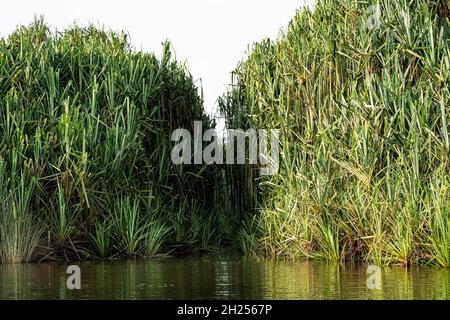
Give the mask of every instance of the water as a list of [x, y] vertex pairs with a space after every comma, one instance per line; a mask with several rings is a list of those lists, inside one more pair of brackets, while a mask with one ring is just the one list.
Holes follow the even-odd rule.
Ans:
[[164, 258], [135, 261], [83, 262], [79, 264], [81, 269], [81, 290], [69, 290], [66, 286], [68, 264], [47, 263], [39, 264], [0, 265], [0, 299], [450, 299], [450, 270], [425, 267], [415, 267], [408, 270], [404, 268], [385, 268], [381, 270], [381, 288], [369, 290], [367, 286], [368, 275], [365, 266], [337, 266], [319, 262], [290, 262], [278, 260], [260, 261], [250, 258], [226, 254], [184, 258]]

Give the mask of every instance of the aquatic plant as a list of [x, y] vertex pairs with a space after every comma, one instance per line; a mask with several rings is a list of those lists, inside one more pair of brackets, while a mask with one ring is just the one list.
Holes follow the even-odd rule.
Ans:
[[6, 263], [27, 262], [31, 260], [34, 250], [37, 248], [43, 229], [36, 217], [30, 213], [32, 194], [35, 189], [36, 181], [24, 172], [21, 172], [15, 179], [9, 175], [4, 161], [0, 159], [0, 262]]
[[[233, 168], [228, 179], [235, 203], [250, 202], [256, 209], [257, 222], [253, 233], [258, 239], [258, 248], [250, 249], [271, 256], [282, 256], [294, 258], [325, 258], [332, 261], [351, 260], [370, 261], [381, 264], [433, 263], [449, 267], [450, 241], [449, 234], [450, 204], [449, 71], [450, 63], [448, 2], [439, 0], [429, 1], [384, 0], [363, 2], [354, 0], [318, 0], [313, 9], [301, 8], [276, 41], [264, 40], [251, 46], [247, 59], [234, 70], [231, 89], [219, 102], [229, 128], [259, 128], [280, 130], [280, 170], [278, 175], [262, 177], [242, 173], [243, 168]], [[253, 184], [257, 185], [256, 191], [236, 192]], [[245, 228], [240, 233], [244, 238], [253, 239]]]
[[[8, 169], [9, 189], [2, 190], [2, 212], [0, 221], [2, 261], [27, 260], [35, 249], [36, 238], [42, 240], [43, 248], [35, 252], [36, 258], [77, 259], [89, 257], [89, 252], [102, 258], [121, 255], [131, 256], [157, 253], [163, 242], [170, 241], [166, 231], [177, 227], [157, 224], [168, 216], [169, 205], [154, 211], [152, 219], [148, 219], [147, 214], [149, 210], [145, 203], [150, 192], [155, 203], [176, 204], [183, 198], [205, 204], [199, 209], [204, 216], [210, 215], [215, 204], [206, 201], [217, 190], [212, 187], [222, 169], [212, 166], [205, 168], [196, 165], [176, 166], [170, 160], [172, 130], [178, 128], [192, 129], [193, 121], [202, 121], [204, 128], [211, 128], [215, 124], [205, 115], [199, 89], [186, 67], [175, 60], [169, 43], [164, 43], [160, 58], [154, 54], [137, 51], [131, 46], [126, 33], [109, 31], [92, 26], [84, 27], [73, 26], [63, 31], [52, 32], [42, 19], [37, 19], [29, 26], [20, 26], [8, 37], [0, 40], [0, 157]], [[22, 204], [17, 184], [25, 173], [36, 182], [36, 188], [26, 193], [29, 198]], [[11, 250], [16, 250], [19, 245], [9, 243], [14, 224], [21, 227], [20, 237], [30, 237], [17, 259]], [[41, 221], [45, 232], [35, 232], [35, 221]], [[20, 221], [11, 218], [16, 212], [24, 216]], [[189, 227], [184, 232], [191, 238]], [[190, 215], [186, 209], [181, 214]]]

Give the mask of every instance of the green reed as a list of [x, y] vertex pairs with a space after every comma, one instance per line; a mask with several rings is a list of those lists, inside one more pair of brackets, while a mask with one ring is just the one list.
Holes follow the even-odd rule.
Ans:
[[[213, 166], [203, 169], [199, 166], [175, 166], [170, 159], [172, 130], [179, 128], [192, 129], [194, 120], [202, 121], [205, 129], [215, 125], [204, 113], [202, 100], [196, 83], [184, 65], [175, 60], [169, 43], [164, 43], [161, 55], [136, 51], [130, 45], [127, 34], [108, 31], [91, 26], [84, 28], [74, 26], [61, 32], [51, 32], [42, 19], [37, 19], [29, 26], [20, 26], [8, 37], [0, 40], [0, 160], [5, 171], [1, 177], [5, 183], [0, 186], [0, 248], [2, 262], [36, 259], [80, 259], [92, 257], [107, 258], [121, 256], [144, 256], [158, 254], [164, 247], [195, 236], [189, 225], [184, 224], [183, 236], [171, 237], [178, 234], [178, 225], [168, 223], [174, 221], [172, 208], [178, 208], [186, 202], [204, 204], [196, 207], [196, 214], [207, 222], [216, 204], [209, 202], [217, 190], [213, 187], [222, 170]], [[32, 191], [19, 187], [25, 175], [36, 182]], [[190, 210], [183, 210], [178, 220], [191, 221]], [[214, 236], [204, 236], [207, 242], [221, 237], [216, 229], [210, 229]]]
[[[233, 190], [239, 190], [245, 185], [256, 182], [257, 190], [249, 193], [235, 192], [233, 204], [253, 200], [257, 215], [251, 231], [244, 229], [239, 234], [252, 245], [242, 244], [244, 250], [274, 256], [297, 258], [323, 258], [331, 261], [354, 260], [388, 264], [430, 263], [449, 267], [450, 180], [449, 143], [449, 70], [450, 64], [448, 3], [444, 1], [393, 1], [319, 0], [313, 9], [301, 9], [276, 41], [265, 40], [252, 45], [247, 59], [240, 64], [234, 73], [231, 90], [219, 103], [230, 127], [276, 128], [280, 130], [280, 172], [276, 175], [257, 179], [233, 167], [229, 181]], [[369, 6], [380, 4], [381, 16], [376, 28], [368, 28], [375, 18]], [[256, 236], [258, 246], [253, 245]]]

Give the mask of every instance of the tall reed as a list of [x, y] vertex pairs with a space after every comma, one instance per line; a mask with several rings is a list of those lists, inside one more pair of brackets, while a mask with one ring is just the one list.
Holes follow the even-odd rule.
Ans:
[[220, 105], [230, 127], [276, 128], [280, 130], [280, 170], [277, 175], [259, 178], [234, 171], [237, 177], [229, 180], [234, 191], [252, 183], [257, 183], [257, 192], [236, 194], [234, 203], [243, 202], [242, 198], [255, 199], [256, 214], [252, 231], [242, 230], [243, 238], [257, 239], [257, 248], [251, 244], [251, 251], [273, 256], [283, 256], [295, 258], [323, 258], [331, 261], [360, 260], [384, 264], [431, 263], [449, 267], [450, 175], [449, 151], [450, 147], [449, 69], [450, 65], [448, 1], [430, 1], [384, 0], [363, 2], [354, 0], [318, 0], [313, 9], [302, 8], [275, 42], [265, 40], [253, 45], [246, 60], [235, 69], [231, 91], [221, 99]]
[[[161, 56], [134, 50], [130, 44], [126, 33], [117, 33], [90, 26], [85, 28], [74, 26], [60, 32], [51, 32], [42, 19], [37, 19], [29, 26], [21, 26], [7, 38], [0, 40], [0, 158], [8, 169], [9, 187], [1, 190], [0, 244], [2, 261], [22, 261], [30, 258], [77, 259], [95, 256], [103, 258], [122, 256], [154, 255], [165, 245], [172, 243], [176, 225], [170, 225], [172, 207], [179, 207], [187, 199], [188, 203], [199, 203], [197, 214], [207, 221], [217, 204], [208, 201], [217, 190], [213, 187], [221, 170], [213, 166], [205, 168], [199, 165], [175, 166], [170, 159], [172, 130], [179, 128], [192, 129], [194, 120], [202, 121], [205, 129], [215, 125], [204, 113], [202, 100], [196, 83], [184, 65], [175, 60], [169, 43], [164, 44]], [[32, 191], [17, 187], [24, 177], [24, 172], [37, 183]], [[35, 229], [34, 221], [41, 221], [44, 229], [42, 233]], [[42, 240], [42, 250], [34, 250], [37, 240]], [[195, 236], [188, 227], [184, 232], [188, 238]], [[190, 212], [186, 210], [180, 213], [190, 217]], [[15, 221], [16, 213], [24, 217]]]
[[17, 179], [13, 179], [9, 174], [5, 161], [0, 160], [0, 261], [8, 263], [27, 262], [32, 258], [32, 254], [39, 244], [40, 237], [43, 231], [39, 221], [31, 214], [30, 210], [32, 194], [35, 189], [36, 181], [24, 172], [21, 172]]

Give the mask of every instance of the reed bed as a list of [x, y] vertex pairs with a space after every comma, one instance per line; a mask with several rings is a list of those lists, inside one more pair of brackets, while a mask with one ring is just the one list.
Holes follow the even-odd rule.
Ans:
[[[210, 249], [227, 239], [232, 226], [224, 213], [224, 205], [209, 201], [220, 196], [217, 180], [221, 179], [221, 170], [213, 166], [174, 166], [170, 159], [172, 131], [177, 128], [192, 130], [194, 120], [202, 121], [205, 129], [215, 125], [204, 113], [202, 100], [197, 86], [185, 66], [174, 59], [169, 43], [163, 44], [162, 56], [136, 51], [130, 46], [127, 34], [104, 30], [92, 26], [85, 28], [74, 26], [62, 32], [51, 32], [41, 17], [29, 26], [21, 26], [7, 38], [0, 41], [0, 262], [21, 262], [33, 260], [47, 260], [149, 256], [183, 247]], [[217, 227], [219, 218], [222, 222], [222, 228]]]
[[[353, 0], [318, 0], [313, 9], [300, 9], [277, 41], [264, 40], [252, 46], [248, 56], [235, 70], [230, 91], [220, 100], [220, 106], [230, 128], [280, 129], [280, 171], [276, 175], [264, 177], [248, 174], [241, 168], [231, 168], [230, 188], [234, 190], [257, 183], [256, 191], [235, 193], [234, 203], [249, 201], [253, 209], [239, 233], [239, 242], [245, 251], [266, 256], [305, 259], [324, 259], [335, 262], [346, 261], [362, 261], [386, 265], [422, 263], [450, 267], [450, 142], [449, 73], [450, 61], [449, 38], [449, 6], [447, 1], [401, 0], [359, 1]], [[380, 14], [378, 22], [374, 18], [373, 5], [379, 5]]]

